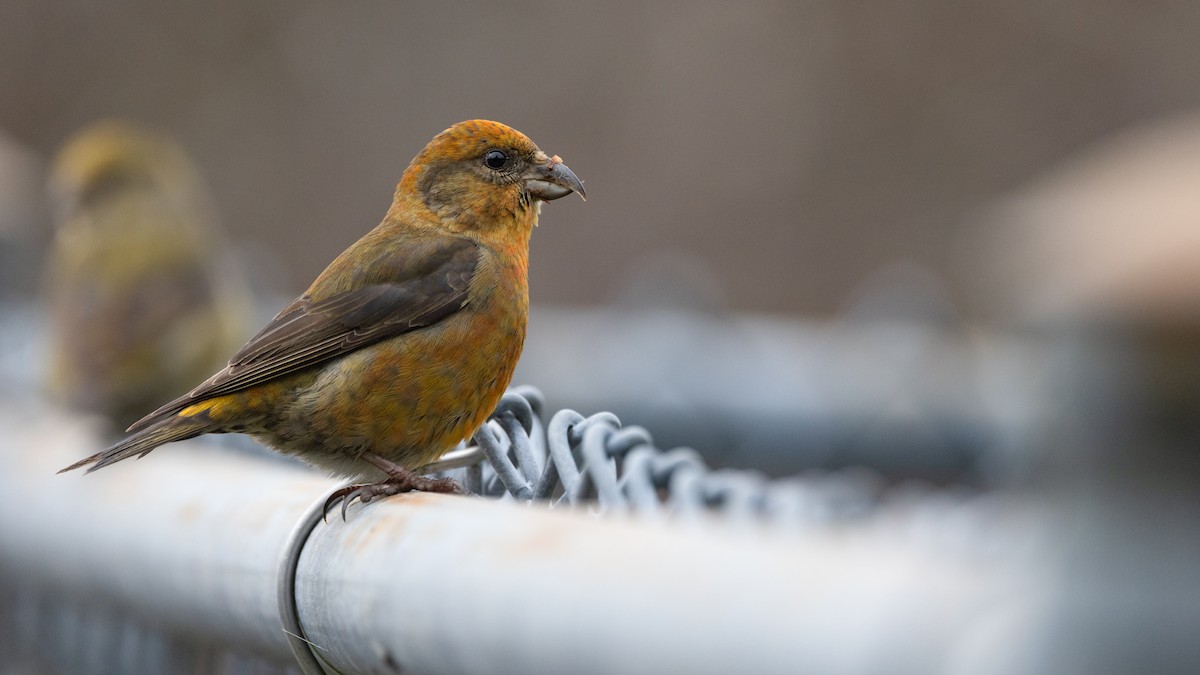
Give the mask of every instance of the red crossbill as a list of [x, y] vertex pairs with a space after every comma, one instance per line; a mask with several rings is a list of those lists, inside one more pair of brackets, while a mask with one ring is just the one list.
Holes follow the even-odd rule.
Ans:
[[424, 478], [412, 473], [475, 433], [495, 407], [511, 378], [525, 339], [528, 304], [528, 242], [543, 202], [584, 191], [581, 182], [557, 156], [548, 156], [523, 134], [497, 122], [476, 120], [459, 123], [437, 135], [412, 161], [395, 190], [393, 203], [380, 224], [336, 258], [300, 297], [285, 308], [220, 371], [187, 394], [159, 408], [130, 427], [128, 438], [62, 471], [90, 465], [89, 472], [135, 455], [144, 456], [159, 445], [208, 433], [235, 432], [251, 434], [269, 446], [336, 475], [382, 483], [346, 488], [336, 495], [364, 500], [408, 490], [457, 491], [453, 481]]
[[243, 329], [246, 304], [227, 274], [219, 274], [213, 263], [219, 237], [197, 169], [179, 146], [166, 138], [117, 122], [103, 122], [85, 128], [66, 143], [53, 164], [50, 185], [56, 216], [56, 235], [47, 266], [46, 286], [51, 320], [49, 393], [71, 407], [108, 417], [115, 430], [123, 429], [148, 410], [214, 371], [245, 336]]

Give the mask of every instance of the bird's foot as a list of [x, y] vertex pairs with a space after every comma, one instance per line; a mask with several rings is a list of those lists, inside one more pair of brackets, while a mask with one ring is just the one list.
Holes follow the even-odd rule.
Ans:
[[347, 517], [347, 508], [356, 499], [366, 504], [376, 499], [412, 491], [430, 492], [450, 494], [468, 494], [458, 483], [449, 478], [433, 478], [417, 475], [402, 469], [395, 472], [389, 471], [390, 477], [382, 482], [370, 484], [352, 484], [339, 489], [332, 493], [325, 503], [324, 512], [326, 519], [329, 511], [340, 499], [341, 503], [341, 514], [344, 521]]

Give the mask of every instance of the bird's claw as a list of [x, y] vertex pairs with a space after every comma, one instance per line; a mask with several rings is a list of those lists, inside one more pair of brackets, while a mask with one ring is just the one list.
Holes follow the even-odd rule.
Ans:
[[329, 510], [340, 500], [341, 504], [341, 516], [346, 522], [348, 506], [356, 499], [365, 504], [379, 498], [414, 491], [464, 495], [469, 493], [451, 478], [431, 478], [419, 476], [403, 479], [391, 478], [382, 482], [370, 484], [352, 484], [334, 491], [327, 499], [323, 508], [323, 517], [326, 522]]
[[419, 477], [413, 490], [445, 494], [466, 495], [470, 493], [458, 483], [450, 478], [435, 478]]
[[391, 494], [398, 494], [400, 490], [389, 492], [376, 489], [391, 487], [391, 483], [382, 483], [380, 484], [352, 484], [339, 489], [332, 493], [326, 501], [323, 510], [323, 517], [327, 523], [329, 510], [340, 500], [341, 504], [341, 514], [343, 521], [347, 521], [347, 508], [356, 498], [366, 505], [377, 496], [387, 496]]

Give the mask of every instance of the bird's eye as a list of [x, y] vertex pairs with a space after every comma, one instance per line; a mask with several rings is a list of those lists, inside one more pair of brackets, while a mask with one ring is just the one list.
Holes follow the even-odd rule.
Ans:
[[509, 158], [506, 153], [500, 150], [493, 149], [487, 152], [484, 158], [485, 165], [494, 170], [502, 169], [507, 163]]

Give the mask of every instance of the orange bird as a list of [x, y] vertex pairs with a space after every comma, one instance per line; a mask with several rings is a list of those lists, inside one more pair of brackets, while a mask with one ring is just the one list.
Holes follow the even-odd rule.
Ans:
[[89, 472], [136, 455], [143, 456], [162, 444], [210, 433], [247, 433], [283, 454], [293, 455], [332, 474], [375, 483], [345, 487], [330, 499], [371, 499], [410, 490], [459, 492], [453, 480], [424, 478], [413, 472], [472, 435], [493, 411], [511, 378], [526, 336], [528, 242], [543, 202], [584, 191], [581, 182], [558, 156], [548, 156], [523, 134], [498, 122], [475, 120], [459, 123], [437, 135], [411, 162], [381, 223], [337, 257], [302, 294], [275, 317], [217, 373], [185, 395], [165, 405], [130, 426], [126, 439], [61, 471], [90, 465]]

